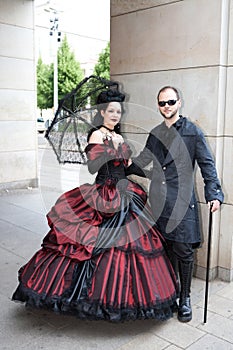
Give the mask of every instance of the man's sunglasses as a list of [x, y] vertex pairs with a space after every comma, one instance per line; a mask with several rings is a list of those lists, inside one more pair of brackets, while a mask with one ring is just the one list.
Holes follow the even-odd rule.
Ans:
[[163, 101], [158, 101], [158, 105], [161, 107], [164, 107], [167, 103], [170, 107], [171, 106], [175, 105], [178, 100], [175, 100], [171, 99], [173, 100]]

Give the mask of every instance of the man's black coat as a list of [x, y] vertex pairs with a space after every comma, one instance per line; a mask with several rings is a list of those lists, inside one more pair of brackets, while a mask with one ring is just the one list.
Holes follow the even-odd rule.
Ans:
[[199, 224], [197, 203], [194, 188], [194, 170], [196, 162], [200, 168], [204, 183], [205, 198], [207, 202], [217, 199], [222, 203], [224, 198], [218, 178], [214, 161], [206, 142], [204, 135], [200, 129], [194, 124], [184, 117], [180, 116], [179, 120], [169, 129], [164, 122], [152, 130], [149, 135], [144, 149], [137, 157], [133, 159], [133, 165], [129, 167], [128, 174], [136, 172], [134, 171], [138, 166], [141, 170], [150, 163], [153, 162], [149, 195], [150, 202], [155, 220], [161, 232], [166, 239], [198, 245], [201, 241]]

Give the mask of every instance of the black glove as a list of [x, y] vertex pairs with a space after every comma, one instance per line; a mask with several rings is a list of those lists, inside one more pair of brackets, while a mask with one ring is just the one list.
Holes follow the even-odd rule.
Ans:
[[128, 167], [126, 169], [126, 174], [127, 176], [130, 175], [134, 174], [135, 175], [142, 177], [151, 179], [152, 175], [152, 169], [148, 170], [144, 169], [142, 169], [137, 165], [134, 163], [133, 163]]

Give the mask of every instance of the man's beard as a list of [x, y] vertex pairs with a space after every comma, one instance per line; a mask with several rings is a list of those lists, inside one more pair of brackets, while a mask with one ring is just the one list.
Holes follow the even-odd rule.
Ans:
[[164, 113], [160, 111], [161, 114], [164, 118], [168, 120], [173, 118], [176, 114], [178, 110], [178, 108], [169, 116], [165, 115]]

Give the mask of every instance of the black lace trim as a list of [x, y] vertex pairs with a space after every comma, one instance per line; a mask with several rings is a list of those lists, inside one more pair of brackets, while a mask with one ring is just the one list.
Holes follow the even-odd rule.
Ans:
[[176, 300], [176, 295], [167, 300], [162, 303], [151, 304], [150, 306], [139, 305], [134, 307], [131, 307], [126, 305], [115, 308], [110, 305], [104, 305], [98, 301], [92, 302], [85, 300], [74, 301], [70, 303], [66, 303], [62, 296], [55, 296], [51, 297], [47, 295], [41, 295], [27, 288], [20, 284], [17, 289], [12, 298], [13, 301], [20, 301], [31, 307], [42, 309], [52, 310], [54, 312], [61, 314], [66, 314], [75, 316], [80, 319], [91, 320], [104, 320], [112, 322], [120, 322], [132, 320], [154, 319], [164, 321], [172, 317], [173, 316], [172, 307]]

